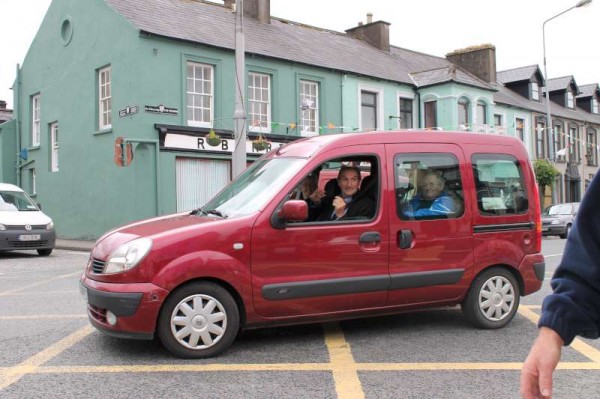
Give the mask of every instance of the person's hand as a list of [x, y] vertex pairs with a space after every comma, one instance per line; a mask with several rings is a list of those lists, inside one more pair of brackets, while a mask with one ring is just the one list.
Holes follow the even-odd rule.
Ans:
[[346, 206], [346, 204], [344, 200], [341, 196], [336, 196], [333, 201], [333, 206], [335, 210], [335, 212], [338, 218], [343, 216]]
[[523, 399], [550, 399], [552, 396], [552, 374], [558, 363], [561, 353], [561, 349], [564, 343], [561, 337], [552, 329], [545, 327], [541, 327], [538, 335], [521, 370], [520, 389]]
[[325, 197], [325, 193], [324, 190], [318, 189], [314, 191], [310, 196], [311, 201], [316, 204], [320, 204], [322, 198]]

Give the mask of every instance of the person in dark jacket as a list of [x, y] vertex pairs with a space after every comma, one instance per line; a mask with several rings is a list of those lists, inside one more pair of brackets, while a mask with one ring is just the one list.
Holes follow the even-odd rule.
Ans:
[[364, 217], [369, 218], [373, 217], [375, 209], [375, 203], [371, 197], [366, 195], [362, 195], [359, 190], [361, 179], [360, 171], [357, 167], [351, 166], [342, 166], [338, 174], [337, 182], [341, 191], [339, 195], [335, 196], [330, 204], [324, 203], [318, 220], [340, 220], [358, 217]]
[[600, 173], [597, 173], [588, 188], [581, 203], [576, 219], [569, 233], [562, 259], [551, 280], [553, 293], [546, 297], [543, 302], [541, 317], [538, 324], [539, 334], [533, 345], [521, 371], [521, 393], [524, 399], [537, 398], [550, 398], [552, 394], [552, 374], [560, 358], [562, 346], [569, 346], [576, 336], [595, 339], [599, 337], [600, 331], [600, 212], [598, 208], [600, 201]]

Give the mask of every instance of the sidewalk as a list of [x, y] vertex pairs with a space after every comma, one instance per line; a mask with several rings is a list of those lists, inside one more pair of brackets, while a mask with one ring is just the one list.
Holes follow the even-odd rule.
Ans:
[[70, 240], [62, 239], [57, 238], [55, 246], [56, 249], [62, 249], [78, 251], [85, 252], [90, 252], [95, 242], [93, 241]]

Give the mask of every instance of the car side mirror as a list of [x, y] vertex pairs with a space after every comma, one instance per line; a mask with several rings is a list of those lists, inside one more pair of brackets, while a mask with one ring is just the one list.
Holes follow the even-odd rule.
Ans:
[[303, 200], [290, 200], [285, 202], [279, 212], [278, 216], [282, 219], [287, 222], [300, 222], [305, 221], [308, 217], [308, 207], [307, 203]]

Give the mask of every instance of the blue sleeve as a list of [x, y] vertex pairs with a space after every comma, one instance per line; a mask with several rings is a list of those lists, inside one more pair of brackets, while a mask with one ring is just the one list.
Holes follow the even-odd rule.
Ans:
[[[432, 204], [431, 207], [414, 210], [415, 206], [418, 205], [419, 201], [417, 197], [410, 201], [409, 206], [404, 212], [405, 216], [416, 217], [435, 216], [442, 215], [446, 215], [451, 213], [456, 212], [457, 208], [452, 198], [446, 195], [438, 197]], [[416, 202], [413, 200], [417, 199]]]
[[577, 335], [587, 338], [598, 338], [600, 329], [600, 210], [598, 206], [600, 202], [600, 172], [595, 177], [585, 193], [573, 226], [569, 234], [562, 259], [551, 281], [553, 293], [544, 299], [539, 326], [550, 327], [560, 335], [566, 345], [570, 344]]

